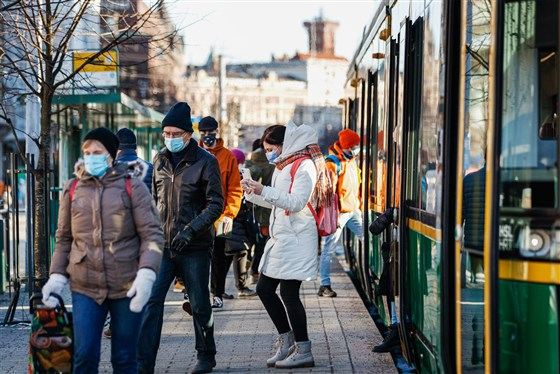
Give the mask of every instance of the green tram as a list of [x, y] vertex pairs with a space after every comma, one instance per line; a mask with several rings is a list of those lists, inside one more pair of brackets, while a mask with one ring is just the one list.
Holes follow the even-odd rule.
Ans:
[[386, 324], [390, 325], [390, 309], [381, 287], [387, 273], [396, 311], [403, 357], [419, 372], [556, 373], [560, 372], [559, 324], [560, 244], [558, 92], [560, 79], [558, 54], [559, 8], [557, 0], [492, 1], [488, 0], [433, 1], [385, 1], [377, 8], [349, 67], [343, 102], [345, 126], [359, 132], [363, 141], [360, 161], [365, 228], [386, 210], [394, 208], [393, 221], [379, 236], [366, 232], [363, 243], [348, 238], [347, 258], [365, 293], [379, 311]]

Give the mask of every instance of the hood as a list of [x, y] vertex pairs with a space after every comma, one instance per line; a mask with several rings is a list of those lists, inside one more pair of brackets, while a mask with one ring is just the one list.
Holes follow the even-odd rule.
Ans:
[[310, 126], [305, 124], [297, 125], [292, 121], [289, 121], [286, 127], [286, 131], [283, 146], [281, 157], [283, 159], [289, 156], [295, 152], [305, 149], [307, 145], [314, 144], [318, 144], [318, 136], [316, 131]]
[[249, 161], [250, 160], [256, 165], [260, 167], [265, 167], [270, 164], [270, 163], [267, 158], [264, 149], [260, 148], [250, 153]]
[[[128, 162], [121, 162], [109, 168], [107, 173], [103, 176], [112, 175], [119, 175], [126, 172], [131, 178], [135, 178], [143, 180], [147, 174], [149, 167], [147, 163], [140, 159]], [[79, 158], [74, 166], [74, 174], [77, 178], [81, 180], [91, 178], [93, 177], [86, 172], [83, 159]]]

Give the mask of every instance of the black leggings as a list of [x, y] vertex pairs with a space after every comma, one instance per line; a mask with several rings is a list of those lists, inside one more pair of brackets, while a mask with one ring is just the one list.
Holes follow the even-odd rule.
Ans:
[[[309, 341], [307, 329], [306, 314], [304, 307], [299, 297], [299, 291], [302, 282], [297, 280], [282, 280], [271, 278], [261, 273], [256, 287], [257, 293], [280, 335], [293, 330], [296, 342]], [[282, 300], [277, 296], [276, 289], [280, 283], [280, 293]]]

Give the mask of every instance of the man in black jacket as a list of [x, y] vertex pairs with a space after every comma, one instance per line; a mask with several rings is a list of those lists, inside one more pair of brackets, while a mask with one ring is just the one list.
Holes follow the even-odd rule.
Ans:
[[164, 251], [160, 272], [153, 286], [152, 294], [144, 312], [138, 345], [139, 373], [153, 373], [161, 335], [165, 297], [171, 283], [176, 276], [181, 276], [185, 283], [192, 308], [196, 339], [197, 363], [191, 373], [210, 373], [216, 364], [215, 355], [214, 327], [208, 286], [210, 261], [214, 237], [214, 223], [222, 213], [224, 201], [219, 165], [215, 157], [198, 146], [197, 142], [192, 138], [193, 129], [190, 117], [190, 108], [187, 103], [179, 102], [172, 107], [162, 122], [164, 140], [166, 147], [153, 159], [154, 169], [152, 184], [153, 195], [160, 215], [165, 242]]

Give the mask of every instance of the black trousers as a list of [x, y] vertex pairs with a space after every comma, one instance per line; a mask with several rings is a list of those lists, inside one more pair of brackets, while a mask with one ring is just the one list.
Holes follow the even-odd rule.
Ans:
[[221, 297], [221, 296], [225, 291], [225, 284], [227, 272], [226, 269], [225, 243], [226, 239], [221, 237], [216, 237], [214, 243], [214, 248], [211, 261], [211, 293], [215, 296]]
[[[300, 287], [302, 282], [297, 280], [282, 280], [271, 278], [261, 274], [257, 284], [257, 293], [276, 328], [279, 334], [283, 334], [293, 330], [296, 342], [308, 341], [308, 335], [305, 309], [300, 299], [299, 294]], [[280, 292], [281, 300], [275, 291], [280, 284]]]
[[233, 270], [234, 282], [236, 289], [240, 290], [247, 287], [247, 280], [248, 276], [247, 269], [247, 251], [241, 251], [241, 252], [231, 255], [226, 254], [225, 264], [226, 266], [225, 270], [226, 276], [224, 277], [224, 281], [229, 271], [230, 266], [233, 264]]
[[269, 237], [267, 236], [263, 236], [260, 232], [257, 236], [256, 242], [254, 247], [253, 260], [252, 259], [251, 269], [253, 274], [258, 274], [258, 270], [261, 259], [263, 255], [265, 246], [267, 241]]

